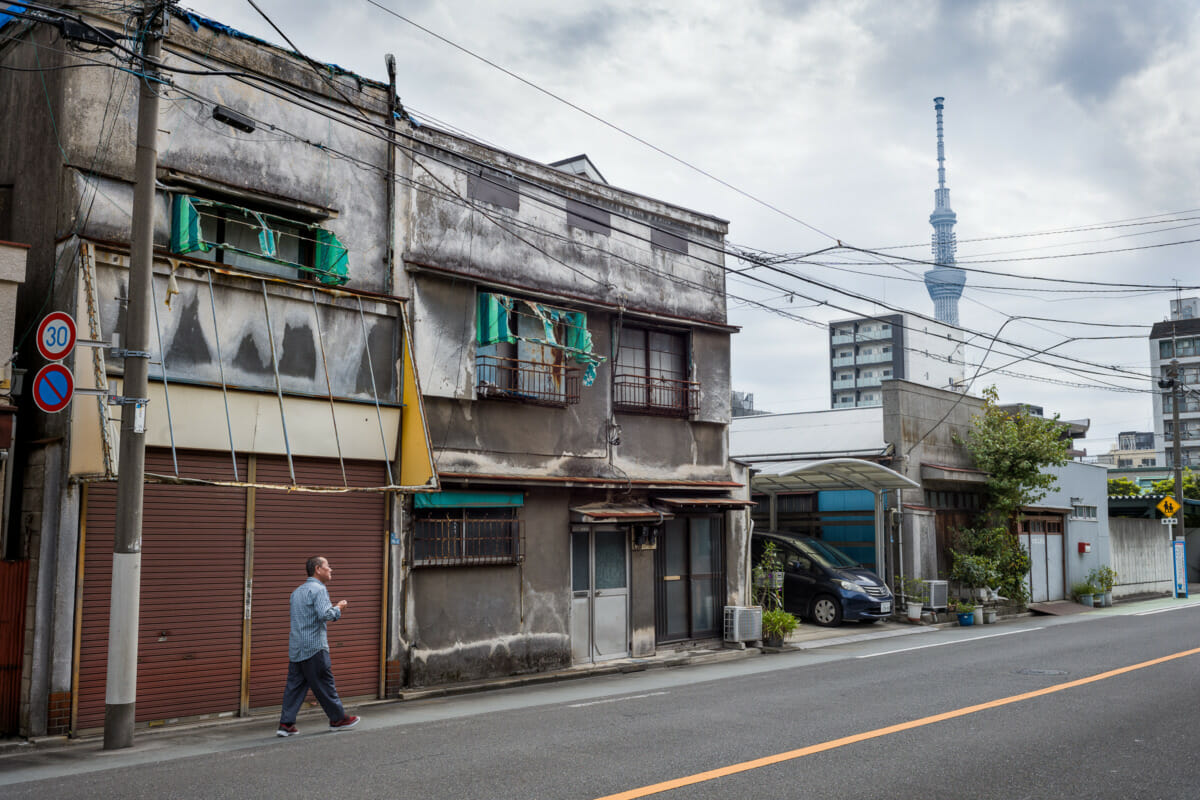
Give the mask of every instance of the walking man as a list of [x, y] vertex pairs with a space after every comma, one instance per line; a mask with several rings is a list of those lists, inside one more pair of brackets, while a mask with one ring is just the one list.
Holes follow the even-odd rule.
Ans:
[[306, 561], [307, 580], [292, 592], [290, 600], [289, 668], [277, 736], [285, 737], [297, 734], [296, 717], [310, 688], [329, 718], [331, 731], [349, 730], [358, 724], [359, 716], [347, 716], [337, 693], [331, 666], [326, 627], [328, 622], [339, 619], [349, 602], [344, 599], [332, 605], [325, 585], [332, 579], [332, 569], [326, 557], [316, 556]]

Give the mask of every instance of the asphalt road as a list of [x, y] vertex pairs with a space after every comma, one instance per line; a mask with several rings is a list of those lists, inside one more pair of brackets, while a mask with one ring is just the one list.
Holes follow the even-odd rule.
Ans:
[[716, 664], [615, 675], [466, 696], [370, 706], [354, 732], [328, 733], [322, 717], [301, 718], [301, 736], [275, 739], [273, 722], [261, 720], [195, 731], [141, 736], [132, 749], [105, 753], [94, 743], [0, 756], [0, 798], [185, 798], [306, 797], [393, 798], [520, 798], [588, 800], [605, 797], [700, 798], [1003, 798], [1007, 800], [1079, 798], [1200, 798], [1200, 772], [1193, 742], [1200, 691], [1200, 602], [1181, 600], [1141, 604], [1073, 617], [1029, 618], [993, 626], [944, 629]]

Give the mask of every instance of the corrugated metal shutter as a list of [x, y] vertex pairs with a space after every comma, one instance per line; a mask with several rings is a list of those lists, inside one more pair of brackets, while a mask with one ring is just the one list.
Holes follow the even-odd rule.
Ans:
[[17, 733], [19, 720], [20, 693], [23, 659], [23, 636], [25, 625], [26, 596], [29, 561], [0, 561], [0, 737]]
[[[149, 485], [145, 487], [138, 651], [136, 720], [145, 721], [238, 710], [240, 695], [244, 568], [245, 490], [205, 486]], [[103, 727], [112, 559], [117, 487], [112, 483], [95, 483], [88, 485], [79, 674], [77, 731]], [[232, 466], [228, 454], [179, 453], [181, 476], [232, 480]], [[173, 474], [170, 452], [150, 450], [145, 457], [147, 472]], [[244, 458], [238, 469], [244, 476]]]
[[[304, 566], [307, 557], [321, 555], [328, 558], [334, 571], [329, 590], [333, 602], [345, 598], [350, 602], [342, 619], [327, 626], [337, 691], [344, 698], [378, 697], [382, 648], [383, 557], [385, 541], [386, 495], [378, 493], [319, 494], [259, 490], [256, 494], [253, 611], [249, 703], [252, 708], [280, 705], [287, 671], [288, 601], [291, 593], [306, 577]], [[297, 482], [310, 485], [343, 485], [338, 461], [296, 458], [295, 463]], [[381, 486], [387, 482], [381, 462], [346, 462], [347, 480], [351, 486]], [[290, 479], [286, 458], [259, 456], [256, 479], [262, 483], [288, 484]]]

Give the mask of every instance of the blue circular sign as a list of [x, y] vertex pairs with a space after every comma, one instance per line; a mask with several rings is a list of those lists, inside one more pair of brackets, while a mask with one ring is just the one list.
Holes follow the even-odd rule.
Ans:
[[44, 366], [36, 375], [33, 382], [33, 389], [34, 401], [38, 408], [47, 413], [54, 413], [60, 411], [67, 406], [72, 398], [74, 390], [74, 382], [72, 373], [65, 367], [60, 364], [54, 363]]

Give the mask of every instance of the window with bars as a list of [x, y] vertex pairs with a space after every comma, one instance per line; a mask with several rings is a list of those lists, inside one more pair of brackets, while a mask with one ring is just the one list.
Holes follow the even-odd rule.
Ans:
[[172, 206], [171, 251], [247, 271], [290, 279], [307, 279], [330, 285], [342, 285], [348, 281], [348, 251], [332, 232], [319, 227], [258, 210], [184, 194], [176, 194]]
[[616, 410], [667, 416], [689, 417], [697, 411], [699, 383], [688, 379], [688, 342], [686, 334], [626, 326], [621, 329], [618, 353], [613, 377], [614, 385], [614, 405]]
[[482, 508], [481, 507], [418, 509], [415, 513], [413, 560], [415, 566], [448, 566], [502, 564], [516, 564], [523, 560], [522, 527], [516, 507]]

